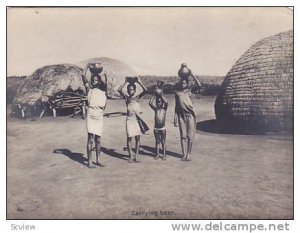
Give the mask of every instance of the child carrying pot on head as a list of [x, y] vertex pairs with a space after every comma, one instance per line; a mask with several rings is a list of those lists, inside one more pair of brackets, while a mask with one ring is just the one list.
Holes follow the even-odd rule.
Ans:
[[[149, 128], [146, 123], [142, 119], [140, 113], [140, 107], [139, 100], [144, 96], [146, 92], [146, 88], [137, 77], [126, 77], [124, 83], [119, 87], [118, 91], [125, 101], [127, 108], [126, 126], [127, 140], [127, 147], [130, 159], [127, 161], [130, 163], [134, 162], [139, 162], [138, 156], [139, 156], [140, 141], [140, 137], [141, 133], [144, 133], [149, 130]], [[132, 140], [133, 136], [135, 139], [135, 154], [133, 157], [132, 148]], [[142, 92], [136, 95], [137, 83], [142, 88]], [[127, 94], [123, 90], [127, 83]]]
[[180, 78], [179, 86], [179, 90], [175, 94], [175, 105], [174, 126], [179, 127], [181, 142], [182, 153], [183, 155], [181, 159], [183, 161], [191, 161], [191, 156], [192, 146], [196, 131], [196, 116], [194, 110], [193, 104], [191, 100], [191, 87], [189, 81], [189, 77], [193, 78], [197, 87], [200, 87], [201, 85], [197, 79], [192, 73], [185, 63], [183, 63], [180, 68], [178, 74]]
[[[155, 159], [161, 158], [160, 157], [160, 145], [162, 146], [163, 154], [163, 160], [166, 160], [166, 130], [165, 126], [167, 107], [168, 109], [168, 103], [166, 99], [164, 98], [163, 93], [162, 87], [164, 83], [162, 81], [158, 81], [157, 83], [157, 87], [155, 91], [155, 98], [154, 96], [150, 99], [149, 103], [150, 107], [154, 110], [155, 114], [154, 121], [154, 131], [156, 150], [156, 155]], [[154, 102], [154, 98], [155, 100], [155, 105]]]
[[[101, 151], [100, 144], [101, 138], [103, 131], [103, 120], [104, 110], [106, 106], [107, 102], [107, 78], [106, 74], [100, 75], [103, 69], [101, 65], [97, 63], [97, 65], [93, 64], [87, 64], [85, 68], [82, 76], [82, 80], [86, 89], [88, 95], [88, 99], [87, 118], [86, 117], [88, 135], [87, 144], [88, 168], [95, 168], [92, 161], [92, 153], [93, 143], [95, 143], [96, 151], [96, 164], [101, 167], [104, 167], [100, 162], [100, 149]], [[90, 85], [86, 76], [87, 70], [90, 70], [91, 74], [91, 82]]]

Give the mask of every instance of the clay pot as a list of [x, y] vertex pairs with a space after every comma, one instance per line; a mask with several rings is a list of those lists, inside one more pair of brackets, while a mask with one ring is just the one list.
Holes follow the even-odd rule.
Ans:
[[93, 63], [95, 64], [91, 64], [89, 67], [90, 72], [94, 75], [96, 75], [100, 74], [103, 70], [103, 68], [100, 63]]
[[161, 88], [157, 88], [156, 90], [155, 88], [155, 94], [156, 96], [160, 96], [163, 95], [163, 90]]
[[191, 71], [184, 62], [181, 66], [181, 67], [178, 72], [178, 76], [181, 78], [188, 78], [190, 76], [191, 72]]
[[132, 84], [138, 81], [138, 78], [136, 77], [126, 77], [126, 82], [127, 82], [131, 84]]

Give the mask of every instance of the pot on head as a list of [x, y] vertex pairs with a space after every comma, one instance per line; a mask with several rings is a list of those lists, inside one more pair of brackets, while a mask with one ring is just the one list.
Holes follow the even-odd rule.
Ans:
[[191, 75], [191, 71], [184, 62], [181, 66], [181, 67], [178, 72], [178, 76], [181, 78], [187, 78]]
[[127, 83], [128, 82], [130, 84], [132, 84], [138, 81], [138, 77], [128, 77], [128, 75], [125, 79]]
[[98, 75], [99, 74], [103, 71], [103, 67], [102, 67], [101, 63], [92, 63], [94, 64], [90, 64], [89, 68], [90, 72], [94, 75]]

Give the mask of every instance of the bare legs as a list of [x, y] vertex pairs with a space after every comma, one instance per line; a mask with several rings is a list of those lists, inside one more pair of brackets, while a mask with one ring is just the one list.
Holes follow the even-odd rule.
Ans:
[[181, 138], [181, 145], [183, 157], [180, 159], [183, 161], [191, 161], [191, 157], [192, 147], [193, 140], [189, 138], [185, 139], [187, 138]]
[[101, 149], [100, 145], [101, 141], [101, 137], [97, 135], [95, 135], [95, 139], [96, 155], [96, 164], [101, 167], [105, 166], [104, 165], [100, 163], [100, 157]]
[[184, 122], [184, 120], [179, 118], [179, 124], [181, 143], [182, 152], [182, 156], [181, 160], [184, 161], [191, 161], [191, 156], [193, 140], [195, 136], [196, 130], [196, 121], [195, 117], [189, 114], [186, 115], [186, 119]]
[[135, 157], [135, 162], [139, 162], [138, 155], [139, 157], [140, 142], [140, 135], [136, 136], [135, 137], [136, 146], [135, 150], [136, 148]]
[[166, 130], [154, 130], [155, 139], [156, 147], [156, 155], [155, 159], [158, 159], [160, 156], [160, 144], [161, 144], [163, 152], [163, 160], [166, 160]]
[[189, 138], [188, 137], [187, 146], [187, 155], [186, 159], [187, 161], [191, 161], [191, 156], [192, 146], [193, 140]]
[[159, 146], [160, 142], [160, 136], [159, 131], [154, 129], [155, 142], [156, 148], [156, 157], [153, 159], [158, 159], [160, 156]]
[[92, 151], [93, 143], [94, 135], [89, 133], [88, 134], [87, 149], [88, 163], [88, 167], [91, 168], [95, 168], [95, 167], [92, 162]]
[[100, 158], [101, 146], [100, 148], [101, 137], [97, 135], [94, 135], [90, 133], [88, 133], [87, 149], [88, 161], [88, 167], [91, 168], [95, 168], [92, 161], [92, 156], [93, 142], [95, 142], [96, 152], [96, 164], [102, 167], [104, 166], [100, 163]]
[[181, 138], [181, 145], [183, 157], [181, 159], [182, 161], [186, 160], [187, 156], [187, 145], [186, 140], [187, 142], [186, 138]]
[[140, 140], [140, 135], [136, 135], [138, 136], [135, 136], [135, 155], [133, 158], [132, 145], [132, 137], [128, 137], [127, 140], [127, 147], [129, 155], [130, 158], [129, 158], [128, 162], [131, 163], [134, 161], [137, 162], [139, 162], [138, 156], [139, 156]]

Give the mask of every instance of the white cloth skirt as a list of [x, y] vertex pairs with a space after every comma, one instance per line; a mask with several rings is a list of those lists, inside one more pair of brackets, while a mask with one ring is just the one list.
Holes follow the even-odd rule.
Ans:
[[95, 109], [90, 107], [89, 106], [87, 113], [87, 132], [95, 135], [102, 136], [103, 128], [103, 110], [100, 108]]
[[126, 127], [127, 137], [132, 137], [136, 136], [141, 135], [141, 131], [136, 117], [134, 114], [134, 116], [133, 116], [128, 117], [127, 115], [126, 123]]

